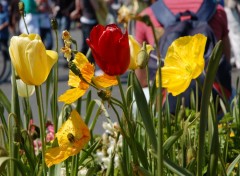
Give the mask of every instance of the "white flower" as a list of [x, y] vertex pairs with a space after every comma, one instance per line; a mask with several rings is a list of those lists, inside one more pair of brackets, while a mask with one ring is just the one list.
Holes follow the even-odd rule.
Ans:
[[25, 84], [21, 79], [17, 79], [16, 81], [17, 87], [18, 95], [22, 97], [30, 97], [35, 91], [35, 86]]

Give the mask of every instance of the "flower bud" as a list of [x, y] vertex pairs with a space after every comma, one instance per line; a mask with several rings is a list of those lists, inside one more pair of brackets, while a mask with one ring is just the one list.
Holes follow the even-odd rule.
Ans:
[[106, 101], [110, 100], [111, 96], [111, 91], [107, 90], [101, 90], [97, 92], [98, 96], [104, 101]]
[[64, 57], [68, 60], [66, 61], [70, 61], [72, 56], [72, 52], [70, 47], [66, 46], [61, 48], [61, 52], [64, 53]]
[[70, 69], [75, 75], [80, 76], [81, 74], [81, 73], [77, 66], [76, 66], [74, 62], [70, 61], [68, 63], [69, 70]]
[[18, 4], [19, 11], [22, 16], [24, 13], [24, 3], [20, 1]]
[[196, 152], [193, 147], [189, 147], [191, 148], [188, 148], [187, 153], [187, 164], [191, 162], [193, 158], [194, 159], [196, 156]]
[[138, 52], [137, 61], [137, 66], [142, 69], [145, 68], [148, 63], [149, 57], [149, 55], [147, 51], [146, 44], [145, 42], [144, 42], [142, 47], [139, 53]]
[[58, 28], [58, 24], [56, 19], [54, 18], [52, 18], [51, 21], [51, 26], [53, 30], [57, 30]]
[[144, 22], [147, 26], [151, 26], [152, 23], [149, 16], [147, 15], [143, 15], [145, 16], [139, 16], [135, 18], [138, 20]]
[[65, 29], [62, 33], [62, 39], [65, 40], [70, 40], [71, 38], [70, 33], [66, 30]]

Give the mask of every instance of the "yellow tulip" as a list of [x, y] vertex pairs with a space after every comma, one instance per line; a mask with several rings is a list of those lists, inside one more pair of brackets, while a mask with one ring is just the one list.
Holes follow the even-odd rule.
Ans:
[[48, 167], [53, 166], [51, 165], [57, 164], [65, 160], [69, 157], [78, 154], [88, 142], [90, 139], [90, 132], [87, 126], [84, 122], [79, 114], [76, 110], [73, 110], [70, 115], [70, 116], [67, 121], [63, 124], [56, 134], [56, 137], [58, 141], [58, 147], [56, 147], [50, 148], [46, 150], [45, 158], [45, 162]]
[[[133, 70], [138, 69], [136, 68], [140, 68], [140, 65], [138, 65], [139, 61], [138, 63], [138, 54], [140, 53], [141, 49], [141, 45], [135, 40], [133, 36], [129, 35], [129, 39], [130, 53], [130, 63], [128, 69]], [[153, 51], [153, 47], [150, 45], [146, 45], [147, 53], [149, 54], [152, 49]]]
[[10, 41], [9, 51], [12, 63], [18, 75], [24, 83], [28, 84], [29, 85], [41, 85], [47, 78], [53, 65], [55, 64], [58, 58], [58, 56], [57, 52], [50, 50], [46, 50], [44, 45], [39, 35], [37, 34], [22, 34], [19, 36], [13, 36]]
[[[193, 36], [189, 36], [181, 37], [175, 40], [170, 46], [167, 51], [164, 63], [164, 67], [162, 69], [162, 87], [168, 89], [166, 90], [174, 96], [178, 95], [186, 90], [189, 86], [192, 79], [196, 79], [202, 72], [204, 69], [204, 54], [207, 37], [201, 34], [197, 34]], [[157, 87], [159, 84], [158, 71], [156, 75]]]

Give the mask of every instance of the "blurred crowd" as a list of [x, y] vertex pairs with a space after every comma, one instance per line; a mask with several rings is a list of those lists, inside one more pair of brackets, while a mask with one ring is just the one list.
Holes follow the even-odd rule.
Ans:
[[[83, 42], [88, 37], [92, 27], [99, 23], [104, 25], [112, 23], [118, 23], [117, 18], [120, 7], [124, 5], [130, 9], [132, 13], [139, 14], [144, 9], [156, 1], [157, 0], [69, 0], [22, 0], [25, 6], [24, 12], [26, 23], [28, 27], [28, 31], [26, 31], [25, 25], [19, 13], [18, 4], [19, 0], [0, 0], [0, 52], [3, 45], [7, 45], [7, 42], [12, 35], [18, 35], [22, 33], [38, 33], [41, 37], [47, 49], [52, 49], [54, 40], [53, 39], [50, 21], [52, 17], [57, 19], [59, 31], [68, 30], [72, 27], [82, 30], [83, 36]], [[240, 29], [239, 14], [240, 9], [239, 4], [239, 0], [227, 0], [223, 1], [219, 0], [219, 3], [225, 8], [229, 24], [228, 24], [230, 39], [232, 47], [232, 52], [236, 53], [234, 57], [238, 57], [239, 61], [239, 27]], [[129, 29], [130, 34], [134, 35], [137, 29], [134, 22]], [[81, 50], [85, 55], [89, 47], [84, 42]], [[240, 67], [240, 61], [233, 63]]]

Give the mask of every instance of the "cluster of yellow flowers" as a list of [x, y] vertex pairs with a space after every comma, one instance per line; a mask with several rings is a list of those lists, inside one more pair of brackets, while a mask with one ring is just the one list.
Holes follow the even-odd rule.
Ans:
[[[206, 42], [206, 38], [203, 34], [199, 34], [192, 36], [182, 37], [174, 41], [167, 51], [164, 66], [162, 69], [162, 86], [175, 96], [185, 91], [189, 85], [191, 80], [196, 78], [200, 75], [204, 68], [204, 60], [203, 55]], [[57, 62], [58, 56], [57, 52], [48, 50], [47, 51], [38, 34], [22, 34], [19, 36], [15, 36], [11, 38], [9, 50], [12, 62], [17, 74], [25, 84], [29, 85], [40, 85], [46, 80], [53, 65]], [[119, 84], [114, 74], [110, 76], [105, 73], [99, 76], [94, 76], [95, 69], [94, 65], [90, 63], [85, 55], [79, 52], [73, 52], [71, 48], [72, 41], [69, 31], [63, 31], [62, 35], [65, 45], [61, 50], [68, 62], [72, 62], [77, 70], [77, 74], [70, 69], [69, 74], [69, 78], [68, 85], [72, 87], [59, 97], [59, 101], [69, 104], [73, 103], [79, 98], [84, 95], [91, 85], [99, 91], [103, 89], [108, 92], [107, 88]], [[84, 146], [89, 141], [90, 137], [89, 129], [84, 123], [77, 111], [73, 110], [69, 118], [62, 126], [57, 133], [56, 137], [58, 140], [58, 147], [54, 147], [47, 150], [45, 160], [48, 167], [54, 164], [60, 163], [70, 156], [77, 154]], [[145, 68], [148, 61], [148, 56], [153, 47], [149, 45], [141, 46], [132, 36], [128, 35], [130, 50], [130, 62], [128, 69], [134, 70], [138, 68]], [[95, 44], [98, 42], [89, 40], [89, 43]], [[157, 85], [159, 85], [159, 79], [157, 73]], [[73, 54], [75, 54], [74, 59], [70, 60]], [[97, 50], [93, 54], [98, 55]], [[109, 72], [114, 71], [110, 69]]]

